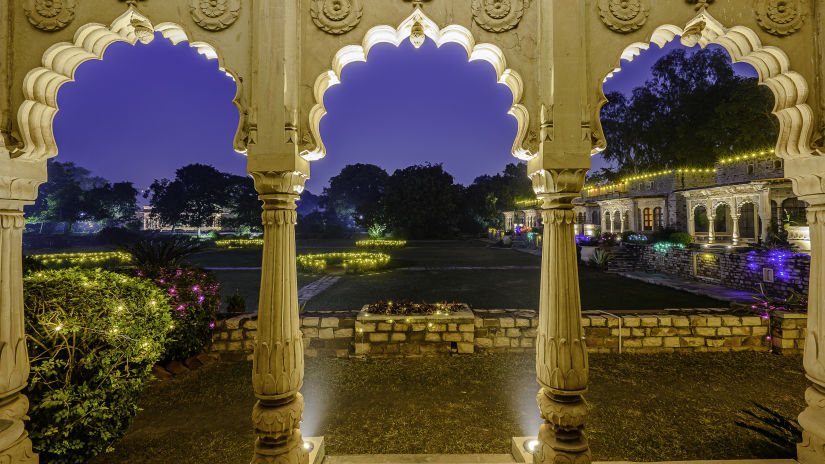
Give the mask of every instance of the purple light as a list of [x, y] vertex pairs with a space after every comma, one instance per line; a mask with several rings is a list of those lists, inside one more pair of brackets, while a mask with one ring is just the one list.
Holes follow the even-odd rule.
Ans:
[[205, 298], [202, 294], [201, 296], [198, 296], [197, 301], [198, 299], [198, 303], [204, 303], [202, 302], [206, 299]]
[[767, 337], [766, 335], [766, 340], [770, 340], [772, 339], [770, 335], [768, 335]]
[[216, 328], [215, 327], [215, 323], [213, 323], [215, 322], [211, 323], [210, 322], [209, 327], [212, 329]]
[[197, 285], [196, 285], [192, 287], [192, 292], [194, 293], [198, 293], [200, 290], [199, 286]]

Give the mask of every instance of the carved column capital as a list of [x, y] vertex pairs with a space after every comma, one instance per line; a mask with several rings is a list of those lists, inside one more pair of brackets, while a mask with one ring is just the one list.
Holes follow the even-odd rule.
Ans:
[[572, 200], [580, 195], [584, 185], [587, 169], [544, 169], [538, 170], [530, 174], [533, 187], [538, 199], [542, 201], [542, 208], [547, 209], [554, 209], [561, 208], [563, 209], [572, 208]]

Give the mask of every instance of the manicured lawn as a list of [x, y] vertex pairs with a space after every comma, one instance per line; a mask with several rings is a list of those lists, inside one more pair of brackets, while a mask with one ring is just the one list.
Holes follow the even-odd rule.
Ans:
[[[534, 355], [479, 355], [438, 358], [355, 360], [337, 359], [308, 359], [303, 391], [306, 401], [303, 430], [306, 436], [325, 435], [328, 454], [447, 453], [509, 453], [509, 437], [535, 434], [540, 420], [537, 412]], [[800, 358], [758, 353], [699, 353], [695, 354], [619, 355], [591, 355], [591, 383], [586, 397], [592, 408], [588, 429], [594, 460], [656, 461], [661, 460], [774, 458], [783, 456], [755, 434], [734, 425], [739, 412], [755, 400], [793, 418], [804, 408], [803, 392], [806, 386]], [[127, 435], [116, 447], [116, 451], [92, 462], [168, 463], [247, 463], [251, 457], [252, 441], [250, 414], [254, 401], [250, 381], [251, 363], [214, 364], [184, 377], [152, 384], [143, 394], [143, 409]]]
[[[216, 270], [211, 272], [213, 272], [221, 284], [222, 298], [222, 308], [226, 308], [226, 301], [237, 289], [246, 301], [247, 312], [257, 311], [261, 278], [261, 270]], [[298, 288], [317, 280], [318, 276], [303, 274], [298, 274]]]
[[[352, 310], [379, 300], [407, 299], [419, 301], [462, 301], [483, 309], [526, 308], [537, 309], [539, 300], [539, 256], [508, 249], [489, 248], [481, 241], [432, 241], [428, 242], [410, 242], [408, 247], [391, 251], [393, 269], [370, 275], [345, 275], [334, 285], [309, 301], [306, 308], [310, 310]], [[709, 298], [603, 273], [593, 268], [579, 267], [580, 283], [583, 310], [650, 310], [670, 308], [725, 307], [729, 304]], [[211, 250], [199, 253], [190, 258], [192, 262], [209, 267], [260, 267], [261, 249], [235, 249], [231, 250]], [[257, 307], [259, 271], [216, 271], [228, 297], [236, 287], [247, 298], [247, 308]], [[316, 241], [299, 243], [299, 252], [322, 252], [347, 249], [346, 244], [353, 245], [353, 241]], [[413, 267], [441, 268], [439, 267], [481, 267], [504, 266], [534, 267], [537, 269], [491, 270], [449, 270], [405, 271], [398, 268]], [[299, 287], [317, 278], [302, 274], [299, 278]]]
[[[410, 271], [394, 270], [372, 275], [344, 276], [334, 285], [309, 301], [306, 310], [351, 310], [379, 300], [408, 299], [418, 301], [456, 301], [468, 303], [473, 307], [483, 309], [537, 309], [539, 304], [540, 270]], [[582, 310], [643, 310], [673, 308], [728, 307], [727, 303], [705, 297], [604, 273], [589, 267], [579, 267]]]

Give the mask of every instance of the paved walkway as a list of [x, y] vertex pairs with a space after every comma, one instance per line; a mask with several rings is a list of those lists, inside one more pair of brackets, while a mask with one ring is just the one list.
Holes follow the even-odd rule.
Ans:
[[306, 285], [298, 290], [298, 301], [299, 305], [303, 304], [315, 296], [336, 283], [341, 277], [337, 275], [328, 275]]
[[725, 301], [745, 303], [753, 302], [752, 293], [741, 290], [733, 289], [703, 282], [683, 279], [672, 275], [640, 272], [619, 272], [618, 275], [656, 285], [664, 286]]

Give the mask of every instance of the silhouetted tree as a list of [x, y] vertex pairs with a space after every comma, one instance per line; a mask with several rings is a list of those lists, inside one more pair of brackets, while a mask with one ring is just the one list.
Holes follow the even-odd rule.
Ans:
[[397, 170], [388, 179], [381, 203], [390, 228], [401, 235], [416, 239], [427, 239], [451, 237], [455, 235], [457, 222], [457, 205], [460, 193], [460, 186], [455, 185], [452, 176], [444, 170], [441, 164], [426, 164], [412, 166]]
[[331, 210], [346, 224], [354, 224], [366, 228], [378, 221], [382, 221], [380, 216], [381, 210], [379, 203], [389, 176], [386, 171], [376, 165], [359, 163], [345, 166], [340, 173], [330, 179], [329, 186], [323, 190], [323, 202], [327, 209]]
[[621, 174], [627, 174], [646, 170], [692, 166], [709, 166], [721, 157], [733, 153], [753, 151], [774, 144], [778, 133], [777, 120], [770, 114], [774, 101], [769, 90], [759, 86], [756, 79], [735, 75], [729, 55], [721, 49], [705, 49], [692, 52], [681, 49], [670, 52], [658, 60], [651, 69], [651, 77], [643, 86], [635, 88], [630, 99], [615, 91], [607, 95], [608, 103], [601, 109], [602, 124], [607, 140], [607, 147], [603, 154], [605, 160], [618, 162]]
[[211, 166], [199, 164], [190, 164], [179, 168], [176, 172], [176, 177], [172, 182], [167, 179], [155, 180], [150, 187], [152, 195], [150, 202], [161, 221], [174, 227], [184, 224], [198, 228], [199, 235], [201, 227], [211, 224], [214, 214], [220, 211], [222, 206], [227, 204], [229, 196], [226, 191], [229, 182], [226, 174], [219, 171]]

